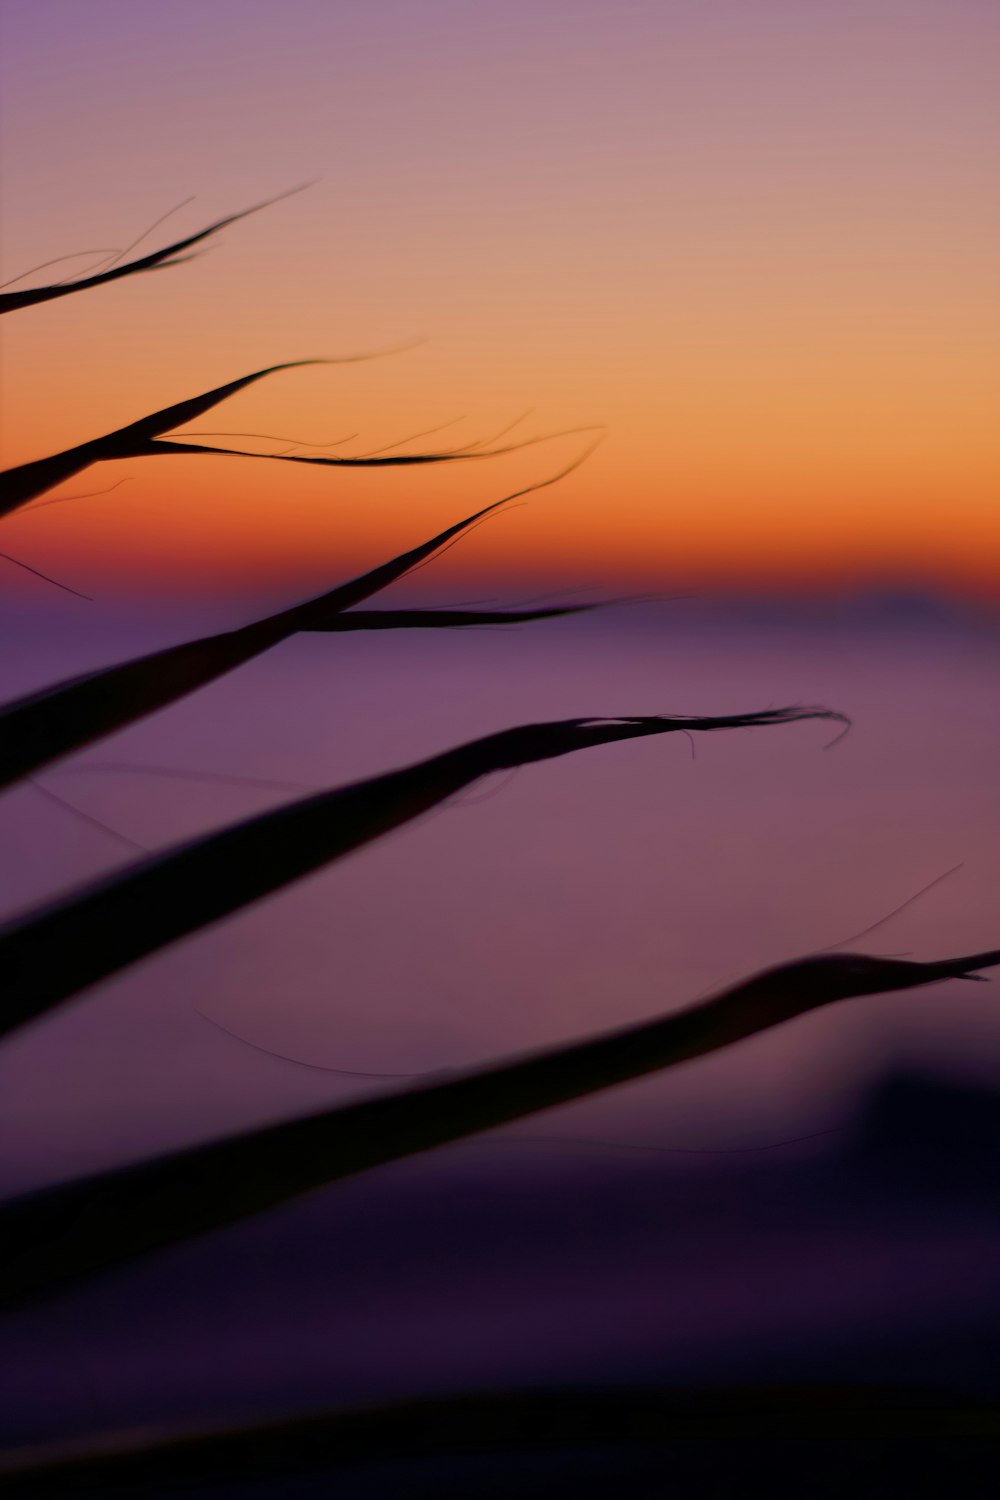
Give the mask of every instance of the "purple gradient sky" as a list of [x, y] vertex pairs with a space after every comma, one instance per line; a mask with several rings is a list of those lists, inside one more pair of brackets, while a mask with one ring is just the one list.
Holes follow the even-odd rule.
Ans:
[[[483, 435], [531, 406], [530, 430], [606, 421], [609, 440], [554, 504], [534, 505], [482, 548], [463, 548], [465, 570], [589, 577], [595, 565], [617, 581], [770, 587], [886, 578], [995, 593], [1000, 540], [995, 503], [1000, 457], [995, 437], [998, 102], [994, 85], [1000, 14], [987, 0], [599, 0], [488, 4], [465, 1], [179, 0], [163, 7], [122, 0], [41, 0], [6, 9], [4, 225], [6, 275], [68, 250], [127, 243], [169, 208], [197, 194], [168, 224], [179, 234], [314, 175], [313, 189], [236, 228], [196, 263], [8, 320], [5, 440], [9, 461], [34, 456], [266, 363], [303, 355], [384, 346], [416, 333], [430, 340], [411, 354], [342, 372], [301, 372], [255, 388], [199, 424], [323, 438], [356, 431], [368, 447], [467, 413], [455, 437]], [[298, 585], [333, 544], [353, 567], [392, 547], [406, 527], [462, 512], [508, 487], [504, 467], [343, 478], [230, 460], [143, 461], [113, 495], [5, 521], [12, 551], [110, 591], [218, 593]], [[514, 466], [510, 488], [559, 465], [556, 449]]]

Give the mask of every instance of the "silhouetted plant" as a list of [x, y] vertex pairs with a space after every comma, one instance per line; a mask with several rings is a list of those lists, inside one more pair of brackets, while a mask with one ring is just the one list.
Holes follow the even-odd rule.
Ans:
[[[22, 1196], [0, 1206], [0, 1304], [11, 1307], [182, 1240], [225, 1226], [351, 1175], [451, 1142], [705, 1054], [837, 1000], [918, 986], [1000, 963], [1000, 949], [929, 964], [830, 954], [771, 969], [687, 1010], [515, 1059], [507, 1059]], [[374, 778], [318, 793], [156, 854], [31, 913], [0, 930], [0, 1036], [45, 1015], [98, 981], [414, 819], [472, 782], [498, 769], [552, 759], [589, 747], [668, 733], [776, 726], [808, 719], [848, 721], [829, 708], [793, 707], [711, 717], [649, 716], [573, 719], [514, 727]], [[527, 610], [360, 610], [356, 608], [516, 498], [558, 481], [578, 466], [586, 453], [556, 474], [501, 498], [356, 579], [240, 628], [197, 639], [44, 689], [0, 708], [0, 786], [4, 786], [197, 690], [298, 632], [462, 627], [538, 620], [595, 608], [594, 602]], [[94, 462], [175, 453], [233, 454], [330, 467], [400, 467], [485, 458], [542, 442], [542, 437], [490, 448], [477, 443], [429, 452], [326, 457], [284, 453], [254, 454], [163, 437], [264, 376], [292, 365], [275, 365], [169, 407], [98, 438], [0, 474], [0, 515], [13, 511]], [[0, 312], [24, 308], [188, 259], [187, 251], [263, 203], [142, 258], [64, 283], [0, 295]], [[242, 1434], [229, 1449], [240, 1463], [252, 1442]]]

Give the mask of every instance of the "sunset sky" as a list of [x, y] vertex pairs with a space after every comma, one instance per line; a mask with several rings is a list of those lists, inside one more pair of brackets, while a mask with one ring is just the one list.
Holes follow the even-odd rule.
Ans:
[[[328, 357], [264, 378], [171, 435], [250, 449], [259, 457], [168, 454], [96, 464], [0, 519], [0, 700], [13, 745], [0, 812], [0, 966], [17, 975], [52, 930], [68, 934], [38, 991], [68, 1002], [7, 1036], [0, 1066], [0, 1214], [13, 1195], [676, 1012], [753, 974], [812, 954], [934, 960], [998, 950], [1000, 644], [1000, 0], [0, 0], [0, 283], [26, 288], [137, 257], [275, 198], [210, 239], [190, 261], [16, 311], [0, 320], [0, 469], [54, 455], [270, 365]], [[1000, 1225], [989, 1154], [1000, 1096], [999, 988], [956, 980], [859, 998], [472, 1138], [288, 1202], [259, 1215], [10, 1311], [0, 1378], [0, 1461], [145, 1444], [157, 1432], [225, 1437], [240, 1423], [321, 1411], [447, 1412], [451, 1394], [633, 1391], [645, 1435], [658, 1393], [711, 1392], [806, 1390], [809, 1423], [833, 1390], [923, 1391], [997, 1404]], [[561, 618], [451, 629], [276, 630], [260, 620], [394, 558], [498, 499], [536, 487], [368, 606], [605, 603]], [[418, 763], [519, 725], [678, 715], [677, 732], [511, 766], [458, 789]], [[260, 458], [503, 445], [520, 450], [416, 468], [324, 469]], [[384, 1483], [434, 1493], [431, 1447], [407, 1460], [404, 1418]], [[589, 1448], [584, 1485], [634, 1451], [675, 1451], [646, 1439]], [[122, 1198], [109, 1235], [128, 1257], [150, 1227]], [[175, 914], [161, 859], [173, 850], [194, 884]], [[107, 1222], [82, 1197], [83, 1267]], [[714, 1461], [690, 1471], [706, 1500], [728, 1478]], [[251, 1451], [312, 1461], [293, 1436]], [[557, 1494], [556, 1445], [545, 1444], [545, 1484]], [[161, 1177], [177, 1206], [185, 1169]], [[391, 827], [401, 787], [414, 816]]]
[[[114, 284], [4, 320], [3, 461], [38, 458], [275, 361], [425, 343], [371, 363], [277, 374], [198, 421], [191, 430], [258, 432], [364, 452], [460, 417], [424, 445], [485, 438], [528, 411], [510, 437], [606, 423], [606, 442], [577, 474], [467, 539], [434, 574], [451, 598], [471, 586], [762, 590], [928, 588], [993, 595], [1000, 587], [996, 381], [1000, 9], [990, 0], [675, 0], [172, 0], [36, 0], [6, 9], [4, 24], [3, 280], [66, 252], [98, 250], [35, 277], [83, 272], [193, 194], [141, 247], [147, 250], [311, 178], [313, 187], [222, 233], [194, 263]], [[95, 468], [53, 494], [107, 493], [3, 520], [0, 549], [100, 595], [297, 596], [377, 562], [494, 498], [553, 473], [591, 440], [580, 434], [497, 460], [380, 473], [319, 471], [243, 459], [166, 457]], [[4, 588], [37, 591], [39, 584], [5, 564]]]

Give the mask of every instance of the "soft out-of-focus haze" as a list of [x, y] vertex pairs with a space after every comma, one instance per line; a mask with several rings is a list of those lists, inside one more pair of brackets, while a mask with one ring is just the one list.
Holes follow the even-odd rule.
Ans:
[[[4, 452], [8, 464], [45, 454], [272, 361], [382, 347], [426, 335], [420, 348], [365, 365], [289, 372], [240, 395], [194, 427], [272, 433], [319, 443], [358, 433], [345, 452], [363, 451], [460, 416], [434, 443], [487, 435], [531, 407], [524, 434], [604, 421], [608, 441], [573, 479], [464, 544], [455, 569], [466, 578], [740, 590], [900, 586], [993, 595], [1000, 577], [995, 424], [999, 12], [985, 0], [511, 0], [503, 5], [457, 0], [177, 0], [165, 7], [114, 0], [37, 0], [6, 10], [4, 28], [4, 278], [68, 251], [123, 247], [180, 200], [197, 195], [143, 243], [146, 249], [311, 177], [314, 187], [227, 231], [194, 263], [95, 290], [5, 320]], [[4, 520], [2, 548], [101, 596], [295, 592], [372, 561], [482, 502], [559, 467], [581, 438], [508, 459], [389, 474], [318, 472], [245, 460], [166, 458], [98, 468], [61, 488], [75, 495], [129, 479], [112, 493]], [[43, 587], [7, 567], [4, 587]], [[85, 256], [43, 274], [68, 274], [98, 261]]]
[[[35, 0], [3, 9], [3, 277], [80, 250], [39, 277], [94, 266], [193, 194], [141, 247], [162, 245], [310, 178], [312, 187], [226, 229], [197, 259], [4, 318], [3, 463], [44, 456], [274, 362], [424, 342], [371, 363], [291, 370], [255, 385], [192, 426], [366, 452], [449, 422], [422, 445], [604, 424], [607, 438], [583, 467], [472, 533], [384, 601], [502, 602], [654, 594], [607, 611], [507, 629], [297, 636], [161, 711], [9, 788], [0, 805], [0, 920], [184, 839], [304, 793], [373, 774], [513, 724], [578, 715], [735, 713], [817, 702], [851, 715], [854, 729], [832, 749], [826, 722], [609, 746], [487, 781], [403, 830], [152, 956], [9, 1039], [0, 1052], [0, 1196], [394, 1086], [400, 1075], [454, 1068], [667, 1012], [758, 968], [837, 945], [927, 960], [997, 947], [1000, 517], [996, 504], [998, 6], [987, 0]], [[996, 1389], [1000, 1335], [995, 1157], [1000, 1046], [996, 985], [954, 982], [829, 1008], [698, 1061], [347, 1183], [4, 1320], [0, 1447], [3, 1443], [524, 1382], [886, 1380]], [[66, 677], [254, 618], [385, 560], [496, 498], [554, 474], [593, 439], [582, 432], [497, 459], [377, 473], [181, 455], [99, 466], [0, 523], [0, 549], [94, 597], [74, 600], [0, 558], [0, 703]], [[876, 1092], [894, 1069], [932, 1080]]]
[[[11, 914], [156, 849], [320, 788], [371, 775], [509, 725], [584, 714], [736, 712], [792, 702], [825, 702], [854, 716], [852, 733], [827, 750], [836, 727], [818, 723], [614, 745], [489, 779], [411, 826], [135, 966], [9, 1040], [0, 1056], [0, 1129], [14, 1146], [0, 1162], [0, 1189], [58, 1176], [385, 1084], [322, 1070], [395, 1074], [458, 1066], [650, 1016], [765, 966], [846, 941], [850, 950], [930, 958], [995, 947], [999, 928], [997, 630], [920, 614], [726, 615], [694, 600], [503, 629], [298, 636], [203, 691], [11, 789], [5, 798], [1, 908]], [[684, 1146], [746, 1144], [824, 1129], [848, 1116], [866, 1084], [892, 1063], [910, 1061], [1000, 1079], [1000, 1019], [990, 985], [956, 982], [834, 1007], [697, 1062], [539, 1118], [529, 1131]], [[0, 697], [178, 638], [177, 621], [105, 620], [105, 631], [74, 640], [58, 612], [16, 618], [26, 645], [0, 671]], [[221, 1032], [205, 1018], [303, 1065], [265, 1055]]]
[[[917, 609], [725, 612], [690, 599], [506, 630], [298, 637], [180, 704], [8, 791], [3, 801], [0, 903], [10, 913], [179, 839], [325, 785], [372, 773], [510, 723], [581, 713], [732, 711], [817, 698], [853, 713], [854, 730], [830, 750], [831, 725], [814, 723], [696, 737], [613, 745], [494, 779], [388, 838], [130, 969], [13, 1037], [0, 1050], [0, 1194], [400, 1085], [392, 1075], [460, 1066], [664, 1012], [755, 968], [831, 945], [928, 959], [997, 945], [998, 632]], [[1000, 1041], [996, 985], [956, 982], [838, 1005], [681, 1067], [345, 1183], [6, 1319], [0, 1387], [0, 1443], [174, 1421], [200, 1425], [266, 1412], [523, 1382], [880, 1380], [997, 1389], [999, 1325], [995, 1172]], [[24, 645], [0, 660], [0, 696], [179, 637], [181, 619], [118, 614], [75, 636], [66, 608], [7, 616]], [[963, 1134], [924, 1090], [894, 1126], [895, 1152], [856, 1157], [881, 1077], [911, 1068], [984, 1091]]]

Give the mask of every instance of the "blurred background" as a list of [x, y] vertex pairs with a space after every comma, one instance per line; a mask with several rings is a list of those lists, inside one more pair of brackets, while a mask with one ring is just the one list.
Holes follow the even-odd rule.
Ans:
[[[324, 3], [37, 1], [4, 13], [3, 280], [73, 251], [33, 280], [84, 271], [180, 206], [141, 243], [148, 250], [310, 178], [313, 186], [215, 237], [196, 261], [21, 312], [4, 327], [3, 462], [39, 458], [272, 362], [423, 343], [369, 363], [276, 374], [191, 425], [241, 446], [363, 453], [449, 423], [411, 448], [606, 424], [606, 440], [580, 470], [480, 529], [388, 596], [385, 603], [546, 602], [656, 594], [585, 618], [483, 631], [296, 637], [225, 679], [3, 795], [0, 900], [10, 915], [171, 842], [314, 789], [386, 769], [513, 723], [581, 714], [730, 713], [815, 701], [850, 714], [855, 728], [834, 748], [823, 724], [612, 746], [484, 784], [418, 823], [107, 983], [0, 1051], [0, 1180], [6, 1193], [390, 1085], [391, 1079], [540, 1045], [677, 1007], [758, 967], [836, 945], [928, 959], [997, 945], [1000, 529], [996, 507], [997, 10], [983, 0], [684, 0]], [[340, 1188], [8, 1320], [7, 1442], [380, 1398], [567, 1379], [701, 1382], [872, 1378], [986, 1391], [995, 1380], [999, 1014], [986, 986], [959, 982], [831, 1009], [685, 1067]], [[2, 522], [2, 550], [94, 597], [74, 600], [0, 557], [3, 698], [304, 599], [411, 546], [491, 500], [553, 474], [591, 441], [579, 433], [497, 459], [373, 473], [180, 455], [97, 467]]]

